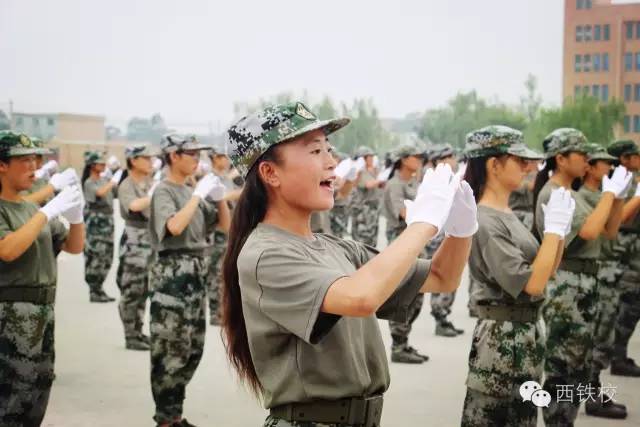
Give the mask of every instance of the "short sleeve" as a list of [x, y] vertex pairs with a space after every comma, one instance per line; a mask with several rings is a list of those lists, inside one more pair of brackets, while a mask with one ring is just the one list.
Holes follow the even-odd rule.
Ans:
[[97, 198], [96, 197], [96, 192], [98, 188], [97, 186], [97, 182], [96, 182], [91, 179], [87, 179], [84, 183], [83, 185], [84, 197], [87, 203], [95, 203]]
[[388, 187], [389, 195], [389, 206], [391, 213], [395, 219], [400, 219], [400, 212], [404, 206], [404, 202], [405, 196], [403, 186], [396, 181]]
[[9, 222], [4, 212], [0, 210], [0, 239], [2, 239], [13, 231], [10, 226]]
[[123, 185], [118, 186], [118, 196], [120, 204], [125, 212], [129, 213], [131, 212], [129, 208], [132, 202], [137, 199], [131, 180], [127, 180], [121, 184]]
[[477, 235], [477, 238], [481, 239], [484, 243], [480, 245], [481, 249], [482, 257], [489, 273], [499, 286], [506, 292], [515, 299], [521, 294], [530, 278], [532, 273], [532, 268], [521, 249], [514, 245], [510, 236], [505, 232], [496, 232], [493, 229], [490, 236]]
[[546, 187], [540, 191], [537, 201], [535, 216], [535, 226], [538, 236], [540, 236], [540, 241], [544, 233], [544, 212], [541, 205], [548, 203], [550, 193], [546, 191]]
[[67, 238], [69, 230], [65, 227], [63, 223], [57, 219], [52, 219], [49, 223], [52, 239], [52, 244], [55, 255], [58, 255], [62, 249], [62, 247]]
[[583, 195], [572, 191], [573, 198], [574, 197], [576, 202], [576, 206], [573, 217], [569, 234], [565, 238], [565, 248], [568, 248], [571, 243], [577, 238], [580, 239], [578, 235], [587, 218], [592, 212], [592, 210], [588, 203], [583, 199]]
[[159, 187], [153, 194], [151, 203], [152, 205], [152, 211], [153, 219], [152, 223], [154, 228], [153, 232], [155, 233], [159, 243], [163, 240], [166, 235], [167, 230], [166, 227], [167, 222], [178, 210], [176, 204], [167, 187]]
[[284, 328], [306, 342], [312, 344], [319, 342], [339, 320], [341, 316], [327, 315], [319, 316], [322, 304], [329, 287], [337, 280], [348, 275], [341, 271], [335, 270], [314, 262], [307, 258], [301, 253], [297, 253], [282, 248], [265, 250], [260, 256], [256, 269], [256, 277], [261, 293], [259, 300], [259, 305], [264, 314]]

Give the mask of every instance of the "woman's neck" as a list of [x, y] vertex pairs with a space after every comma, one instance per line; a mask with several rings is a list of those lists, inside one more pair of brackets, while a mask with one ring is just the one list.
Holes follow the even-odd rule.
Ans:
[[129, 171], [129, 175], [133, 180], [134, 182], [138, 183], [144, 180], [147, 176], [148, 175], [135, 169], [130, 169]]
[[213, 167], [213, 170], [216, 175], [221, 176], [225, 176], [227, 172], [226, 168], [224, 167]]
[[285, 203], [271, 203], [262, 222], [273, 225], [305, 238], [313, 238], [313, 233], [311, 230], [310, 222], [311, 214], [309, 211], [303, 211], [290, 206], [283, 205]]
[[93, 170], [90, 173], [90, 178], [93, 180], [98, 180], [100, 178], [100, 174], [97, 171]]
[[499, 185], [495, 185], [487, 184], [485, 188], [479, 201], [479, 204], [487, 206], [493, 208], [497, 210], [509, 212], [510, 210], [509, 204], [509, 200], [511, 192], [503, 187]]
[[171, 182], [175, 184], [182, 185], [184, 185], [188, 177], [189, 176], [185, 175], [178, 171], [173, 169], [174, 168], [169, 168], [167, 175], [167, 179]]
[[551, 177], [550, 180], [551, 181], [556, 184], [567, 189], [571, 189], [571, 185], [574, 179], [574, 178], [562, 171], [560, 171], [556, 170]]
[[590, 175], [586, 175], [584, 181], [583, 185], [590, 190], [595, 191], [599, 190], [601, 185], [601, 179], [599, 180], [596, 178]]
[[24, 200], [17, 190], [10, 186], [6, 182], [2, 182], [2, 187], [0, 191], [0, 199], [1, 199], [13, 202], [20, 202]]
[[398, 171], [398, 176], [404, 181], [408, 181], [415, 175], [415, 171], [412, 171], [407, 168], [400, 168]]

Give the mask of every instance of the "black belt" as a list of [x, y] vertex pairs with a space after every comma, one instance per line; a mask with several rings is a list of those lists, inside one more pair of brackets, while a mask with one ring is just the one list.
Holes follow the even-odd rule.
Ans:
[[478, 305], [475, 308], [479, 318], [500, 321], [527, 322], [535, 322], [539, 319], [540, 311], [540, 307], [529, 307], [507, 306], [482, 306]]
[[47, 304], [53, 304], [55, 301], [56, 288], [52, 286], [44, 286], [32, 287], [25, 286], [21, 287], [0, 287], [0, 302], [25, 302], [42, 305]]
[[205, 257], [205, 249], [167, 249], [158, 252], [158, 257], [181, 256], [188, 256]]
[[149, 221], [135, 220], [128, 220], [124, 222], [126, 226], [141, 229], [147, 229], [149, 225]]
[[305, 422], [326, 423], [342, 425], [351, 425], [361, 427], [379, 427], [380, 423], [383, 403], [383, 395], [379, 395], [366, 398], [361, 397], [336, 400], [321, 400], [305, 403], [293, 403], [278, 406], [270, 409], [270, 413], [272, 416], [292, 422]]
[[575, 273], [582, 273], [592, 275], [597, 275], [599, 267], [596, 259], [566, 259], [566, 260], [562, 260], [558, 268], [558, 269], [568, 271]]

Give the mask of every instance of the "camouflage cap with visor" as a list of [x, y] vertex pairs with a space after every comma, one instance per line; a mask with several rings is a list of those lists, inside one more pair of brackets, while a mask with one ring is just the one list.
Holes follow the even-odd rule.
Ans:
[[457, 155], [456, 152], [452, 145], [447, 143], [439, 144], [435, 145], [429, 159], [438, 160]]
[[373, 149], [367, 146], [361, 146], [356, 149], [356, 150], [354, 154], [356, 158], [364, 157], [367, 156], [371, 156], [375, 155], [375, 153]]
[[162, 153], [167, 154], [172, 152], [210, 149], [212, 147], [199, 143], [195, 135], [183, 135], [175, 133], [164, 134], [161, 141], [161, 147]]
[[43, 154], [43, 150], [37, 147], [27, 135], [16, 133], [8, 130], [0, 131], [0, 157], [12, 157], [39, 154]]
[[584, 145], [586, 145], [588, 160], [591, 161], [602, 160], [612, 162], [618, 159], [608, 154], [606, 149], [602, 145], [595, 143], [588, 143]]
[[229, 149], [229, 156], [234, 167], [245, 177], [259, 158], [272, 146], [292, 140], [306, 133], [316, 130], [323, 130], [326, 136], [349, 124], [350, 118], [339, 118], [328, 120], [319, 120], [301, 101], [271, 106], [242, 118], [227, 130], [227, 141]]
[[550, 133], [543, 141], [543, 148], [547, 159], [554, 157], [555, 155], [573, 152], [588, 154], [588, 149], [586, 145], [588, 142], [586, 136], [579, 130], [572, 128], [559, 128]]
[[508, 155], [530, 160], [539, 160], [543, 158], [543, 155], [531, 149], [525, 145], [523, 134], [518, 130], [502, 125], [493, 125], [472, 131], [466, 135], [466, 141], [463, 155], [468, 159], [493, 156]]
[[412, 143], [406, 143], [399, 146], [394, 150], [390, 154], [390, 158], [392, 162], [396, 162], [404, 158], [411, 156], [422, 157], [424, 152], [424, 147], [421, 147], [416, 144]]
[[640, 154], [640, 150], [635, 142], [631, 140], [619, 140], [614, 142], [607, 147], [607, 150], [609, 154], [617, 158], [626, 155], [631, 155]]
[[101, 164], [106, 163], [106, 151], [89, 150], [84, 152], [84, 161], [86, 165], [97, 164]]
[[128, 159], [139, 157], [151, 157], [161, 155], [158, 149], [152, 146], [146, 145], [134, 145], [136, 146], [126, 147], [125, 152], [125, 157]]
[[36, 137], [32, 137], [30, 138], [35, 146], [41, 150], [41, 152], [37, 154], [42, 155], [47, 155], [54, 154], [54, 151], [46, 147], [44, 141], [40, 138]]

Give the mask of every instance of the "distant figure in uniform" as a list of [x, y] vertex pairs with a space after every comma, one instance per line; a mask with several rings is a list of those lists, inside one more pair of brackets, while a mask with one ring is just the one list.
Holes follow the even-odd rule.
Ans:
[[[73, 184], [62, 189], [60, 193], [41, 208], [34, 203], [23, 200], [21, 193], [31, 187], [35, 181], [36, 156], [43, 153], [27, 136], [9, 131], [0, 131], [0, 426], [9, 427], [40, 426], [45, 414], [54, 377], [54, 305], [57, 282], [57, 255], [61, 250], [75, 255], [82, 252], [84, 240], [83, 203], [76, 176]], [[70, 225], [68, 231], [58, 217], [63, 216]]]
[[353, 240], [366, 244], [373, 247], [377, 246], [380, 204], [384, 182], [377, 180], [378, 170], [374, 165], [374, 152], [371, 148], [364, 146], [360, 146], [356, 152], [357, 159], [365, 164], [359, 173], [356, 185], [356, 189], [353, 195], [351, 206], [352, 228], [352, 236]]
[[[424, 176], [424, 191], [419, 190], [415, 201], [406, 201], [406, 230], [381, 253], [370, 246], [324, 234], [312, 234], [309, 223], [311, 212], [332, 209], [334, 198], [335, 163], [326, 137], [349, 123], [347, 117], [321, 121], [299, 101], [270, 107], [241, 119], [228, 130], [232, 161], [247, 180], [235, 210], [224, 265], [223, 331], [229, 359], [244, 383], [261, 397], [270, 414], [263, 425], [269, 427], [380, 426], [382, 395], [389, 387], [389, 372], [384, 346], [376, 317], [405, 321], [410, 307], [419, 292], [451, 291], [457, 287], [469, 253], [470, 237], [477, 227], [475, 203], [471, 190], [444, 165]], [[447, 237], [432, 261], [417, 259], [426, 244], [441, 228], [454, 237]]]

